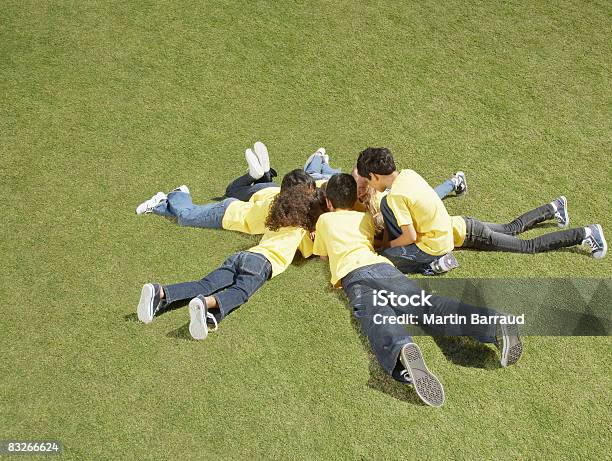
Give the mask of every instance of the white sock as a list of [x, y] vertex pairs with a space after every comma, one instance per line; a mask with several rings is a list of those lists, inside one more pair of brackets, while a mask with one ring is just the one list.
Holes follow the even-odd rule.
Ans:
[[551, 202], [550, 203], [550, 204], [553, 208], [554, 212], [558, 211], [557, 210], [557, 204], [556, 206], [555, 201]]

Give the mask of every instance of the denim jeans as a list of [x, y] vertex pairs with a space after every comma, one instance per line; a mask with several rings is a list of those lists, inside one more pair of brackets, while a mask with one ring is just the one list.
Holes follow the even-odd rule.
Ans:
[[305, 166], [305, 172], [315, 180], [321, 180], [323, 179], [328, 180], [332, 176], [341, 172], [341, 169], [336, 169], [332, 168], [327, 164], [323, 162], [323, 158], [319, 155], [315, 155], [309, 163]]
[[263, 189], [271, 187], [280, 187], [273, 181], [272, 177], [276, 175], [275, 171], [271, 169], [270, 171], [266, 172], [262, 178], [256, 180], [248, 173], [236, 179], [228, 184], [225, 194], [226, 197], [235, 198], [242, 201], [249, 201], [252, 196], [257, 192]]
[[[389, 259], [402, 273], [421, 273], [427, 275], [433, 275], [430, 265], [432, 262], [440, 258], [440, 256], [433, 256], [423, 251], [414, 243], [409, 245], [384, 249], [380, 254]], [[380, 208], [386, 226], [388, 230], [390, 239], [394, 239], [400, 236], [402, 232], [392, 211], [388, 204], [386, 196], [382, 199]]]
[[445, 324], [423, 326], [422, 329], [433, 335], [458, 336], [469, 336], [483, 343], [495, 343], [495, 324], [473, 324], [469, 321], [471, 314], [488, 315], [498, 315], [495, 310], [471, 305], [455, 300], [433, 295], [429, 300], [432, 306], [413, 306], [399, 307], [375, 305], [374, 290], [385, 290], [398, 296], [403, 295], [421, 295], [421, 289], [392, 265], [382, 263], [362, 267], [354, 270], [342, 279], [342, 285], [353, 310], [353, 314], [359, 323], [362, 331], [366, 336], [379, 363], [385, 371], [399, 381], [403, 381], [399, 374], [402, 368], [398, 361], [401, 348], [407, 343], [414, 341], [402, 325], [385, 323], [380, 322], [381, 318], [389, 318], [404, 314], [414, 314], [422, 326], [425, 314], [439, 316], [456, 314], [460, 316], [466, 316], [467, 324], [453, 324], [449, 322]]
[[436, 192], [440, 199], [445, 199], [449, 194], [455, 190], [455, 186], [451, 180], [447, 179], [442, 183], [435, 187], [434, 190]]
[[246, 302], [270, 277], [272, 273], [271, 264], [267, 258], [261, 254], [242, 251], [232, 255], [218, 268], [200, 280], [164, 286], [166, 305], [176, 302], [190, 300], [199, 295], [216, 297], [219, 309], [211, 310], [218, 322], [235, 309]]
[[154, 214], [176, 219], [180, 226], [207, 228], [221, 228], [223, 218], [229, 204], [236, 200], [235, 198], [229, 198], [222, 201], [204, 205], [193, 205], [191, 196], [187, 193], [180, 191], [173, 191], [168, 194], [168, 198], [152, 209]]
[[554, 208], [548, 204], [531, 210], [506, 224], [501, 224], [482, 222], [470, 217], [464, 217], [466, 224], [466, 237], [462, 247], [467, 248], [524, 253], [537, 253], [580, 244], [585, 238], [585, 228], [574, 228], [550, 233], [531, 239], [523, 240], [513, 236], [532, 228], [538, 224], [554, 217]]

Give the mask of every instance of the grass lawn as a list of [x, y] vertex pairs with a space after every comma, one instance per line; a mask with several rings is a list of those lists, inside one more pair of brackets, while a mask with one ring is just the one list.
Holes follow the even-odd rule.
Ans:
[[[456, 363], [432, 337], [418, 338], [431, 370], [444, 382], [447, 399], [441, 410], [421, 406], [412, 388], [395, 383], [381, 372], [351, 317], [344, 296], [329, 285], [327, 265], [317, 260], [295, 262], [283, 275], [272, 280], [203, 342], [189, 340], [187, 309], [174, 310], [145, 326], [136, 321], [135, 309], [143, 282], [171, 283], [199, 278], [219, 265], [231, 253], [253, 246], [258, 238], [224, 231], [182, 228], [155, 216], [135, 217], [134, 206], [154, 193], [188, 183], [195, 200], [203, 204], [222, 194], [228, 181], [245, 171], [244, 149], [258, 139], [265, 141], [279, 173], [299, 166], [318, 146], [326, 146], [334, 165], [350, 171], [360, 150], [372, 144], [390, 147], [404, 168], [414, 168], [434, 185], [460, 168], [467, 172], [471, 193], [445, 202], [450, 212], [501, 222], [565, 193], [573, 225], [600, 223], [612, 238], [611, 4], [603, 1], [414, 2], [290, 1], [195, 1], [49, 2], [4, 0], [0, 9], [0, 190], [3, 194], [0, 341], [0, 439], [57, 439], [63, 441], [65, 459], [539, 459], [604, 459], [610, 456], [612, 342], [609, 337], [526, 337], [525, 355], [516, 367], [498, 369], [488, 347], [476, 352], [485, 359], [476, 366]], [[460, 266], [449, 277], [611, 277], [612, 257], [597, 262], [580, 249], [533, 255], [458, 251]]]

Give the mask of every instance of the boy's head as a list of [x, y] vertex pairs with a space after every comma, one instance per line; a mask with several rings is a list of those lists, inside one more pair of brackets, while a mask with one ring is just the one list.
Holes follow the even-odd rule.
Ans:
[[282, 180], [281, 185], [281, 191], [287, 190], [290, 188], [300, 184], [306, 184], [310, 188], [314, 190], [316, 186], [314, 181], [304, 170], [300, 169], [294, 169], [285, 175]]
[[327, 184], [325, 192], [327, 199], [329, 209], [352, 209], [357, 199], [357, 187], [355, 179], [351, 175], [344, 173], [332, 175]]
[[357, 162], [357, 171], [359, 175], [367, 180], [372, 187], [382, 193], [388, 186], [385, 176], [387, 177], [396, 171], [396, 165], [392, 154], [389, 149], [385, 148], [368, 147], [360, 153]]

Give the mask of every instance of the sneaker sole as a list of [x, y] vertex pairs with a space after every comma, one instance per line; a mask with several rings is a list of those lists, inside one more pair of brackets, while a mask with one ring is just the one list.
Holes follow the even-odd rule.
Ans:
[[600, 259], [604, 258], [607, 252], [608, 246], [607, 242], [604, 235], [601, 225], [597, 224], [595, 226], [598, 230], [601, 236], [603, 243], [603, 248], [600, 252], [593, 253], [593, 257], [596, 259]]
[[270, 170], [270, 164], [268, 151], [265, 145], [262, 142], [258, 141], [254, 144], [254, 150], [260, 164], [264, 171], [264, 173]]
[[563, 204], [564, 216], [563, 214], [564, 222], [564, 223], [557, 221], [558, 227], [563, 228], [567, 228], [569, 225], [569, 219], [568, 208], [567, 199], [564, 195], [558, 198], [560, 198]]
[[430, 406], [437, 407], [442, 406], [445, 398], [443, 385], [436, 376], [431, 373], [426, 366], [419, 347], [413, 343], [408, 343], [402, 349], [400, 355], [400, 360], [409, 372], [412, 379], [415, 390], [423, 402]]
[[142, 322], [146, 324], [151, 323], [154, 317], [151, 315], [152, 309], [152, 305], [154, 297], [154, 287], [150, 284], [145, 284], [142, 289], [141, 294], [140, 300], [138, 305], [137, 310], [138, 319]]
[[520, 339], [518, 327], [517, 325], [502, 325], [503, 342], [503, 346], [501, 362], [502, 368], [517, 363], [523, 352], [522, 343]]
[[259, 162], [259, 160], [253, 151], [250, 148], [245, 150], [245, 158], [247, 162], [249, 169], [249, 173], [253, 179], [257, 180], [263, 176], [265, 172], [263, 168]]
[[208, 335], [208, 329], [203, 313], [205, 309], [202, 301], [198, 298], [195, 298], [190, 301], [189, 305], [190, 319], [189, 331], [193, 339], [197, 340], [201, 340], [205, 339]]

